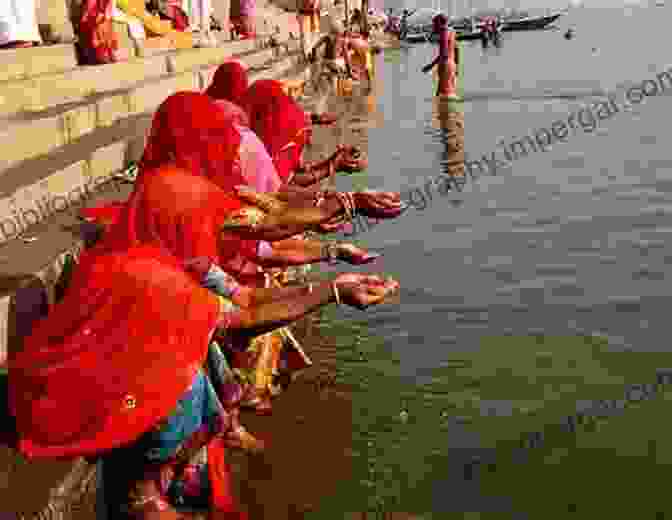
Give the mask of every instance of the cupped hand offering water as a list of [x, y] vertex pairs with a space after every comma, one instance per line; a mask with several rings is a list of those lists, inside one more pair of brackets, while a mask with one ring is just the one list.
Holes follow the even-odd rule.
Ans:
[[350, 243], [343, 243], [338, 245], [338, 258], [352, 265], [364, 265], [372, 262], [382, 256], [382, 254], [373, 252], [369, 252]]
[[398, 192], [389, 192], [366, 190], [361, 192], [357, 192], [353, 194], [357, 211], [365, 216], [372, 218], [385, 219], [395, 218], [401, 215], [406, 208]]
[[338, 276], [334, 281], [339, 291], [343, 303], [357, 308], [363, 310], [372, 305], [376, 305], [384, 302], [387, 297], [398, 291], [400, 285], [397, 281], [390, 277], [384, 278], [378, 275], [372, 275], [353, 273], [346, 273]]

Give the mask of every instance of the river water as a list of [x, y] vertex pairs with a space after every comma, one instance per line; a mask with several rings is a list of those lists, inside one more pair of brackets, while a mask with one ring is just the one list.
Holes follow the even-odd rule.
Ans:
[[[363, 314], [341, 310], [324, 314], [321, 329], [338, 344], [339, 381], [353, 389], [353, 476], [330, 498], [324, 499], [315, 518], [342, 518], [342, 511], [402, 511], [420, 513], [420, 518], [543, 518], [570, 512], [578, 519], [618, 515], [659, 519], [669, 507], [663, 488], [665, 465], [672, 462], [665, 371], [671, 365], [667, 306], [672, 300], [666, 284], [672, 253], [668, 237], [672, 229], [672, 163], [668, 133], [672, 82], [658, 75], [671, 66], [665, 36], [672, 8], [635, 7], [627, 9], [576, 9], [558, 22], [561, 30], [506, 34], [501, 48], [483, 49], [477, 44], [464, 45], [465, 148], [468, 162], [495, 153], [501, 164], [497, 171], [474, 168], [462, 191], [441, 192], [430, 186], [432, 197], [411, 191], [439, 175], [450, 151], [436, 122], [432, 78], [418, 71], [436, 52], [430, 44], [390, 50], [379, 57], [373, 116], [354, 115], [345, 133], [367, 126], [368, 171], [338, 180], [338, 186], [401, 190], [414, 206], [397, 221], [382, 223], [356, 237], [356, 241], [385, 254], [373, 270], [397, 276], [403, 285], [398, 300]], [[526, 154], [513, 142], [534, 134], [542, 136], [536, 152], [529, 145]], [[545, 146], [559, 120], [567, 125], [564, 141]], [[564, 40], [563, 31], [570, 26], [576, 29], [575, 39]]]

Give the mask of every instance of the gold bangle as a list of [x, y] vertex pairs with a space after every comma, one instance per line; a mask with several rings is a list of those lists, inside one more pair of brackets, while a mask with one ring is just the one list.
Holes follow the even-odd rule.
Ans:
[[340, 305], [341, 303], [340, 294], [335, 282], [331, 282], [331, 284], [332, 292], [335, 298], [337, 304]]

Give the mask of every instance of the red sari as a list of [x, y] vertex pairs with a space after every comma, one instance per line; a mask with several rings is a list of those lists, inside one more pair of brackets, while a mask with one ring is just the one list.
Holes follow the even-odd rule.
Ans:
[[29, 457], [71, 457], [95, 455], [133, 441], [159, 421], [168, 416], [204, 362], [210, 336], [218, 320], [218, 303], [215, 297], [185, 273], [179, 261], [156, 246], [149, 245], [86, 257], [81, 263], [63, 300], [55, 306], [48, 317], [38, 323], [24, 343], [24, 349], [9, 359], [11, 382], [9, 390], [10, 409], [16, 417], [20, 452]]
[[82, 8], [82, 12], [79, 27], [79, 39], [84, 63], [90, 65], [112, 63], [118, 61], [119, 43], [112, 24], [113, 0], [84, 0]]
[[284, 93], [281, 83], [274, 80], [259, 80], [250, 86], [241, 100], [241, 105], [248, 115], [250, 120], [252, 130], [261, 138], [273, 160], [280, 178], [285, 182], [289, 181], [291, 175], [300, 165], [304, 146], [309, 142], [310, 134], [310, 124], [305, 112], [292, 98]]
[[240, 62], [234, 61], [229, 61], [219, 66], [215, 73], [211, 84], [207, 89], [205, 93], [212, 98], [219, 100], [226, 100], [238, 104], [248, 88], [248, 76], [246, 68]]
[[[132, 243], [144, 242], [151, 236], [158, 238], [157, 218], [164, 222], [168, 219], [182, 229], [175, 237], [163, 237], [172, 252], [183, 251], [186, 259], [195, 256], [207, 256], [218, 261], [223, 269], [233, 275], [244, 273], [256, 275], [256, 265], [251, 265], [249, 260], [256, 258], [258, 241], [240, 239], [234, 234], [226, 236], [219, 233], [219, 227], [225, 215], [240, 208], [239, 200], [229, 194], [234, 186], [248, 184], [241, 171], [239, 156], [240, 136], [232, 120], [207, 95], [191, 92], [179, 92], [165, 100], [155, 114], [152, 127], [140, 165], [140, 172], [133, 192], [126, 203], [100, 207], [82, 211], [83, 215], [94, 220], [104, 218], [113, 223], [105, 242], [126, 240]], [[155, 182], [149, 182], [153, 177], [159, 177]]]

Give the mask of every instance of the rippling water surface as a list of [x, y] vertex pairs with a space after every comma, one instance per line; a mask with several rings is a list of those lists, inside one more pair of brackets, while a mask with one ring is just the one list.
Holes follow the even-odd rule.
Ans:
[[[340, 310], [326, 316], [322, 328], [339, 342], [341, 381], [352, 385], [355, 398], [353, 448], [358, 471], [333, 499], [325, 501], [318, 517], [326, 518], [330, 511], [373, 509], [427, 513], [426, 518], [472, 518], [464, 512], [499, 518], [602, 517], [662, 518], [670, 510], [663, 487], [665, 465], [671, 463], [668, 386], [660, 371], [672, 366], [669, 342], [670, 271], [672, 216], [672, 142], [668, 136], [672, 87], [629, 107], [625, 92], [669, 68], [669, 47], [660, 36], [668, 33], [672, 9], [648, 7], [628, 10], [578, 9], [560, 21], [562, 30], [507, 34], [500, 50], [465, 45], [465, 147], [469, 161], [497, 150], [503, 159], [501, 145], [551, 125], [610, 93], [619, 110], [590, 131], [579, 128], [562, 143], [518, 159], [496, 173], [468, 182], [463, 191], [420, 200], [398, 221], [380, 224], [356, 239], [385, 255], [376, 268], [398, 277], [403, 282], [399, 303], [380, 307], [364, 317]], [[433, 107], [431, 78], [418, 71], [435, 53], [429, 45], [387, 51], [378, 62], [379, 85], [368, 131], [369, 171], [339, 181], [340, 188], [355, 185], [406, 191], [439, 174], [448, 152]], [[566, 26], [576, 27], [576, 38], [568, 42], [561, 36]], [[578, 426], [563, 429], [572, 416], [584, 411]], [[637, 383], [647, 390], [646, 398], [631, 393]]]

